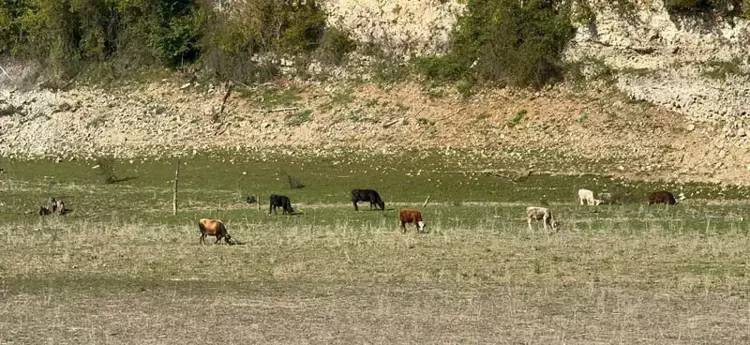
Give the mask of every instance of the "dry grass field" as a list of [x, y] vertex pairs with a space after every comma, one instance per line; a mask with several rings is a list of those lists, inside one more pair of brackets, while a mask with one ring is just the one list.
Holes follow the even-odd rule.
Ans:
[[[170, 199], [171, 162], [115, 162], [112, 172], [125, 181], [106, 185], [92, 162], [0, 161], [6, 173], [0, 176], [0, 344], [427, 344], [750, 344], [750, 253], [747, 190], [709, 185], [664, 185], [631, 183], [594, 176], [533, 176], [517, 182], [490, 174], [457, 172], [456, 167], [442, 161], [404, 162], [380, 160], [366, 169], [319, 159], [246, 157], [233, 163], [206, 157], [187, 160], [181, 174], [180, 213], [172, 217]], [[200, 217], [224, 218], [237, 245], [199, 245], [196, 221]], [[559, 232], [529, 231], [524, 218], [525, 206], [546, 201], [564, 224]], [[423, 209], [429, 233], [399, 232], [395, 210], [406, 205], [420, 207], [428, 194], [433, 201]], [[622, 205], [586, 207], [575, 204], [575, 189], [582, 187], [611, 190], [628, 196]], [[387, 211], [355, 211], [347, 201], [349, 188], [374, 187], [385, 197]], [[659, 187], [685, 191], [691, 198], [674, 207], [646, 206], [640, 199], [643, 191]], [[272, 192], [289, 195], [299, 213], [293, 216], [267, 215], [267, 195]], [[32, 212], [49, 196], [63, 197], [73, 211], [65, 216], [40, 217]], [[261, 194], [262, 210], [241, 201], [248, 194]], [[285, 175], [299, 179], [306, 187], [290, 190]]]

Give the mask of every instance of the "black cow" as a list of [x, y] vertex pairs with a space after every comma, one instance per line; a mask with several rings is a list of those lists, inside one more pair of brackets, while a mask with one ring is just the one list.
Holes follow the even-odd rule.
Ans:
[[355, 209], [355, 211], [358, 211], [358, 207], [357, 203], [361, 201], [370, 201], [370, 209], [372, 209], [373, 205], [377, 205], [381, 210], [385, 210], [385, 205], [383, 201], [377, 191], [370, 189], [353, 189], [351, 192], [352, 197], [351, 199]]
[[648, 205], [655, 204], [660, 204], [675, 205], [678, 201], [671, 192], [664, 191], [660, 191], [654, 192], [648, 195]]
[[271, 214], [271, 212], [276, 213], [276, 208], [279, 207], [283, 208], [282, 214], [293, 214], [294, 212], [293, 208], [292, 208], [290, 200], [287, 196], [279, 195], [272, 194], [270, 197], [270, 201], [269, 214]]

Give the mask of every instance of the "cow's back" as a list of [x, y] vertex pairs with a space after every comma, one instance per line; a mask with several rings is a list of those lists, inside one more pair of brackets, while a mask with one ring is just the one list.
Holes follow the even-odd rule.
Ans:
[[209, 235], [215, 235], [220, 232], [221, 228], [223, 227], [223, 223], [219, 220], [213, 219], [199, 219], [199, 226], [201, 231]]
[[399, 217], [402, 222], [408, 222], [406, 223], [417, 222], [422, 221], [421, 211], [414, 209], [410, 209], [406, 208], [408, 209], [402, 209], [399, 214]]

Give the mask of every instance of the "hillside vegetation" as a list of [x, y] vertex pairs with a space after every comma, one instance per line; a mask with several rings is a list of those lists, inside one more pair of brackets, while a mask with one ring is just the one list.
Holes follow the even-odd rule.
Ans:
[[[150, 1], [128, 0], [2, 0], [0, 4], [0, 55], [41, 62], [50, 76], [61, 79], [83, 76], [94, 82], [128, 76], [139, 70], [162, 67], [200, 72], [206, 78], [222, 80], [232, 79], [246, 83], [267, 80], [277, 75], [284, 59], [294, 60], [301, 75], [308, 63], [314, 60], [330, 65], [342, 64], [353, 49], [380, 59], [388, 59], [377, 46], [370, 43], [358, 45], [347, 32], [328, 25], [325, 7], [317, 1], [291, 1], [253, 0], [228, 4], [209, 0]], [[574, 32], [571, 22], [591, 20], [594, 15], [587, 0], [556, 1], [552, 0], [504, 1], [469, 0], [445, 55], [414, 60], [416, 70], [432, 79], [460, 81], [466, 87], [478, 81], [534, 87], [561, 80], [565, 68], [560, 55]], [[673, 11], [731, 16], [747, 15], [748, 0], [669, 0], [664, 4]]]

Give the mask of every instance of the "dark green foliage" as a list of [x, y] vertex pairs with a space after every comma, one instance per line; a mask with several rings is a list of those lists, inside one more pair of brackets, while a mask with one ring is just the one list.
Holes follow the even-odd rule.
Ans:
[[665, 7], [670, 11], [674, 13], [700, 13], [709, 12], [721, 15], [734, 15], [747, 14], [750, 9], [750, 3], [746, 0], [665, 0]]
[[202, 45], [205, 66], [213, 76], [248, 81], [257, 81], [275, 75], [276, 65], [265, 62], [251, 62], [250, 58], [257, 54], [272, 52], [293, 55], [308, 55], [318, 48], [325, 32], [325, 14], [315, 1], [307, 1], [303, 4], [296, 2], [269, 0], [249, 0], [225, 12], [212, 12]]
[[468, 14], [461, 19], [456, 33], [454, 51], [457, 61], [461, 61], [466, 67], [475, 62], [474, 72], [481, 80], [498, 81], [520, 86], [540, 86], [546, 83], [560, 78], [562, 66], [561, 53], [574, 32], [566, 13], [560, 13], [558, 1], [542, 0], [521, 1], [515, 0], [490, 1], [486, 0], [471, 0], [468, 4]]
[[348, 53], [353, 52], [356, 48], [356, 43], [352, 40], [347, 32], [333, 27], [329, 27], [325, 31], [322, 37], [318, 50], [318, 57], [322, 62], [334, 65], [339, 65], [343, 63]]
[[468, 0], [466, 14], [459, 21], [453, 36], [452, 50], [445, 57], [422, 59], [418, 60], [416, 64], [418, 71], [433, 79], [454, 79], [465, 78], [468, 73], [480, 81], [505, 83], [518, 86], [531, 86], [538, 87], [561, 78], [562, 70], [561, 54], [565, 46], [575, 32], [570, 20], [567, 2], [547, 0], [521, 1], [517, 0]]
[[0, 2], [0, 54], [10, 54], [39, 60], [51, 66], [58, 74], [65, 75], [78, 72], [79, 64], [92, 64], [118, 59], [130, 65], [140, 66], [145, 62], [156, 62], [173, 67], [194, 61], [200, 55], [196, 44], [200, 36], [204, 14], [193, 0], [160, 0], [156, 1], [136, 0], [5, 0]]
[[460, 59], [457, 59], [455, 55], [452, 54], [444, 56], [421, 57], [414, 60], [414, 66], [417, 71], [430, 79], [440, 81], [457, 80], [466, 75], [468, 71], [466, 65], [462, 63]]

